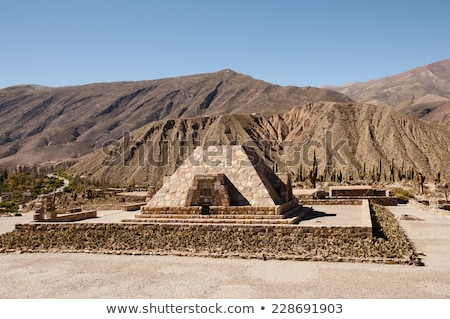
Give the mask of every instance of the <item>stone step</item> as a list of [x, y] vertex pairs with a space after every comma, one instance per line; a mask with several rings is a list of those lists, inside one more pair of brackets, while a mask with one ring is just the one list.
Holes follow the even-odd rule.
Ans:
[[294, 219], [230, 219], [216, 219], [218, 218], [210, 219], [205, 219], [197, 218], [187, 219], [165, 218], [136, 218], [132, 219], [125, 219], [121, 221], [127, 223], [138, 223], [161, 224], [178, 224], [182, 223], [187, 224], [238, 224], [263, 225], [286, 224], [290, 224], [294, 223]]
[[207, 215], [195, 214], [159, 214], [142, 213], [134, 216], [137, 218], [165, 218], [188, 219], [282, 219], [285, 217], [282, 215], [253, 215], [245, 214], [241, 215], [227, 214], [211, 214]]
[[[242, 206], [225, 207], [211, 206], [210, 209], [211, 214], [220, 215], [232, 214], [245, 215], [270, 215], [275, 214], [275, 207], [264, 207]], [[202, 207], [198, 206], [180, 207], [151, 207], [145, 206], [141, 208], [141, 214], [198, 214], [202, 211]]]

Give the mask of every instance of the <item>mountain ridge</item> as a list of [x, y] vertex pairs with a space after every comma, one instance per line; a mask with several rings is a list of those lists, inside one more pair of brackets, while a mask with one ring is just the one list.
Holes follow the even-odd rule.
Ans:
[[[423, 66], [418, 67], [398, 74], [368, 81], [346, 84], [339, 86], [325, 86], [324, 88], [335, 90], [348, 96], [356, 101], [378, 105], [389, 106], [411, 116], [439, 125], [450, 124], [450, 58]], [[442, 100], [424, 101], [419, 101], [428, 95], [432, 95]]]
[[126, 132], [130, 132], [150, 122], [165, 119], [183, 118], [204, 115], [264, 112], [284, 112], [302, 104], [324, 100], [340, 102], [352, 101], [343, 94], [329, 90], [309, 87], [302, 88], [277, 86], [227, 69], [219, 72], [136, 82], [123, 82], [99, 83], [65, 87], [37, 89], [31, 86], [16, 86], [0, 90], [0, 165], [30, 164], [77, 158], [99, 148], [106, 142], [119, 138]]
[[[31, 85], [21, 85], [0, 90], [0, 165], [5, 166], [42, 164], [49, 165], [62, 161], [78, 161], [73, 170], [74, 174], [85, 175], [115, 183], [139, 182], [143, 178], [156, 185], [165, 176], [173, 173], [180, 161], [197, 145], [208, 143], [243, 143], [259, 150], [261, 156], [274, 165], [296, 170], [299, 164], [292, 165], [292, 159], [303, 157], [305, 167], [311, 164], [309, 148], [315, 146], [321, 171], [338, 169], [354, 177], [366, 166], [373, 169], [381, 161], [385, 168], [392, 164], [419, 171], [432, 180], [438, 173], [449, 180], [450, 148], [448, 138], [448, 124], [439, 126], [415, 119], [404, 113], [424, 119], [446, 107], [450, 97], [445, 91], [447, 68], [440, 69], [438, 63], [432, 66], [424, 66], [419, 73], [428, 75], [444, 88], [430, 90], [421, 82], [409, 84], [410, 79], [417, 79], [417, 72], [412, 69], [403, 84], [393, 81], [390, 86], [380, 82], [373, 82], [387, 102], [400, 101], [408, 95], [412, 86], [416, 93], [412, 103], [392, 106], [387, 103], [358, 103], [343, 93], [323, 88], [284, 86], [274, 85], [227, 69], [216, 72], [161, 79], [134, 82], [126, 81], [54, 88]], [[165, 154], [164, 145], [172, 145], [178, 157], [171, 159]], [[141, 166], [149, 156], [158, 160], [153, 166]], [[383, 90], [402, 93], [397, 96], [386, 94]], [[350, 93], [357, 92], [359, 88], [348, 87]], [[118, 161], [120, 165], [109, 166]], [[405, 79], [404, 74], [396, 78]]]

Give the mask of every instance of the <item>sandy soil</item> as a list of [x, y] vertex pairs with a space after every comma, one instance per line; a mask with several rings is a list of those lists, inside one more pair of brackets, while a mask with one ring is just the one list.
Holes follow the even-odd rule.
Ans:
[[415, 203], [391, 208], [392, 212], [399, 217], [406, 214], [421, 220], [406, 220], [399, 218], [400, 223], [416, 246], [417, 250], [424, 253], [423, 260], [425, 267], [352, 263], [337, 263], [222, 259], [191, 257], [159, 256], [129, 256], [86, 254], [0, 254], [0, 298], [206, 298], [450, 298], [450, 215], [445, 211], [425, 209]]

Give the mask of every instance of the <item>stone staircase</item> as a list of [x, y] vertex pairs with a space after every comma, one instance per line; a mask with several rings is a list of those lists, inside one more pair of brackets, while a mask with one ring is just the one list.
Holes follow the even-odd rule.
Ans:
[[121, 220], [126, 223], [166, 224], [203, 224], [226, 225], [244, 225], [248, 226], [275, 225], [290, 225], [297, 224], [305, 214], [312, 210], [308, 207], [298, 206], [283, 214], [255, 213], [252, 212], [246, 213], [242, 211], [238, 214], [212, 214], [190, 213], [169, 210], [162, 213], [149, 210], [150, 211], [143, 210], [133, 218]]

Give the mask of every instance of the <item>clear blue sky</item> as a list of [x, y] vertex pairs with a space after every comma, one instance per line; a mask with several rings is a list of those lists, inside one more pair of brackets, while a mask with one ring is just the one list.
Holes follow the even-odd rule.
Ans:
[[33, 0], [3, 1], [0, 7], [0, 88], [20, 84], [38, 84], [50, 86], [61, 86], [100, 82], [144, 80], [218, 71], [227, 68], [273, 83], [283, 85], [310, 86], [335, 85], [378, 78], [402, 72], [415, 67], [450, 58], [450, 2], [445, 0], [409, 1], [348, 1], [344, 0], [316, 1], [268, 1], [224, 0], [220, 1], [176, 0], [67, 1]]

